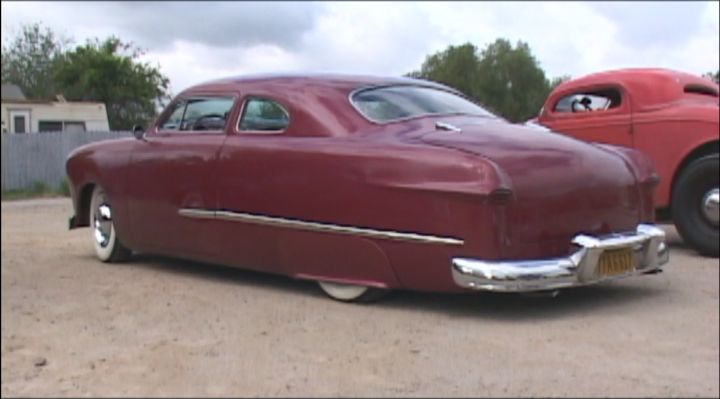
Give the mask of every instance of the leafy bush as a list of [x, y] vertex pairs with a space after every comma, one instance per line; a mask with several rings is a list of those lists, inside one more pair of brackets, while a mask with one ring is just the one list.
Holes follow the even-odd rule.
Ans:
[[35, 181], [29, 190], [30, 195], [31, 194], [38, 195], [46, 194], [51, 192], [51, 190], [47, 184], [41, 181]]
[[59, 184], [58, 189], [58, 193], [64, 196], [69, 197], [70, 195], [70, 190], [69, 183], [67, 179], [68, 178], [64, 178], [62, 182]]
[[66, 178], [54, 189], [44, 182], [40, 181], [34, 182], [29, 188], [5, 190], [2, 193], [2, 200], [25, 199], [38, 197], [59, 196], [70, 197], [70, 189], [69, 182]]

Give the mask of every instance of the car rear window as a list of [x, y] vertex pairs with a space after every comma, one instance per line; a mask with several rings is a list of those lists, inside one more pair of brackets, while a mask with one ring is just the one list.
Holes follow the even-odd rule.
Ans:
[[359, 112], [369, 120], [382, 123], [422, 116], [428, 115], [459, 114], [475, 115], [489, 117], [495, 117], [494, 115], [480, 106], [456, 94], [443, 90], [426, 87], [405, 85], [403, 86], [389, 86], [366, 89], [355, 92], [350, 100]]
[[579, 92], [572, 93], [561, 98], [555, 105], [552, 112], [563, 113], [570, 113], [594, 111], [602, 111], [617, 108], [622, 104], [622, 96], [620, 90], [616, 88], [605, 88], [591, 91], [584, 90]]
[[684, 92], [691, 94], [698, 94], [710, 96], [715, 97], [719, 97], [718, 91], [714, 88], [707, 86], [699, 84], [688, 84], [684, 86]]

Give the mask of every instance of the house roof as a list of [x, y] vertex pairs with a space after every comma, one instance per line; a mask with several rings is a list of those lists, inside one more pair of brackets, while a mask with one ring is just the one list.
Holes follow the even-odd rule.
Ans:
[[12, 84], [1, 84], [1, 100], [25, 100], [26, 98], [19, 86]]

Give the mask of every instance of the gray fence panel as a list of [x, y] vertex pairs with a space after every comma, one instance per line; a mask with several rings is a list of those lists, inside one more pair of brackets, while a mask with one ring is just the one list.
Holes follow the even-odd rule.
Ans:
[[40, 182], [54, 188], [58, 187], [66, 176], [65, 167], [65, 161], [70, 152], [76, 148], [85, 144], [98, 141], [117, 139], [132, 136], [130, 131], [92, 131], [90, 132], [58, 132], [31, 134], [2, 134], [2, 190], [27, 189]]

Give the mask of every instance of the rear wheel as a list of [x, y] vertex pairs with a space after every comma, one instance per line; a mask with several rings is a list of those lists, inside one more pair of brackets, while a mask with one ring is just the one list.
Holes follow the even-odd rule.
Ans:
[[717, 257], [720, 251], [720, 235], [719, 231], [720, 223], [719, 209], [720, 205], [720, 178], [719, 174], [720, 162], [719, 154], [713, 154], [698, 159], [689, 164], [681, 173], [673, 189], [672, 202], [672, 212], [677, 230], [684, 240], [702, 254]]
[[387, 294], [387, 290], [372, 287], [350, 284], [346, 284], [322, 281], [318, 281], [320, 288], [331, 298], [339, 301], [348, 302], [372, 302], [381, 298]]
[[119, 262], [127, 259], [131, 256], [131, 251], [120, 243], [115, 230], [112, 217], [113, 216], [111, 203], [104, 190], [99, 186], [95, 186], [91, 197], [90, 212], [89, 218], [92, 229], [92, 239], [95, 252], [98, 259], [104, 262]]

